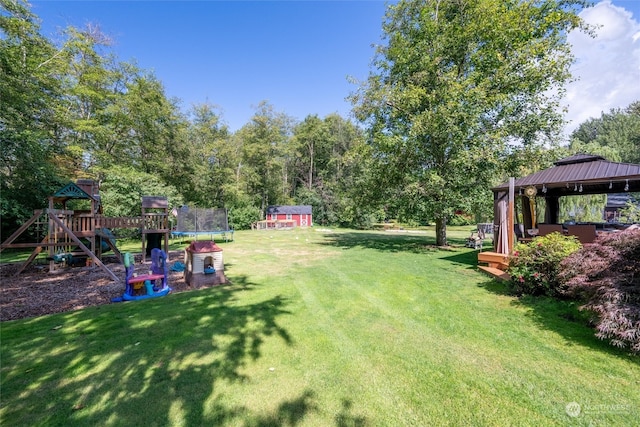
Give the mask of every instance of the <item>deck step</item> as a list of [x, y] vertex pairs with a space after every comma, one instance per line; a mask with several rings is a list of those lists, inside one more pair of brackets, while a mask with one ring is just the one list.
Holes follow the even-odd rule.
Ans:
[[491, 252], [479, 252], [478, 255], [478, 264], [486, 264], [490, 267], [495, 268], [502, 270], [506, 270], [509, 265], [509, 256], [501, 253]]
[[485, 266], [478, 266], [479, 269], [485, 272], [494, 278], [500, 280], [505, 281], [509, 281], [511, 277], [510, 276], [509, 274], [504, 271], [497, 268]]
[[489, 262], [496, 263], [503, 263], [508, 264], [508, 260], [509, 256], [505, 254], [494, 252], [479, 252], [478, 255], [478, 262], [491, 263]]

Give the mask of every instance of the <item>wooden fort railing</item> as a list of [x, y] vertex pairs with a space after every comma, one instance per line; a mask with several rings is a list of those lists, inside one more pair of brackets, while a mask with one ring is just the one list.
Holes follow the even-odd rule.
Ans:
[[166, 215], [154, 213], [147, 213], [143, 216], [135, 217], [110, 217], [96, 216], [96, 228], [141, 228], [145, 230], [163, 230], [168, 228], [167, 219]]
[[145, 218], [141, 216], [139, 217], [110, 217], [96, 216], [95, 219], [96, 228], [107, 228], [111, 229], [116, 228], [142, 228], [145, 224]]
[[[168, 223], [167, 216], [163, 214], [153, 213], [147, 213], [143, 216], [133, 217], [106, 217], [99, 215], [93, 215], [89, 213], [79, 213], [68, 210], [58, 210], [49, 209], [34, 211], [34, 217], [18, 231], [22, 231], [28, 227], [31, 223], [43, 224], [47, 224], [49, 214], [59, 220], [78, 237], [90, 237], [96, 229], [107, 228], [111, 229], [120, 228], [140, 228], [147, 231], [163, 231], [168, 229]], [[64, 234], [64, 232], [58, 223], [52, 221], [48, 223], [51, 228], [50, 235], [60, 234]]]

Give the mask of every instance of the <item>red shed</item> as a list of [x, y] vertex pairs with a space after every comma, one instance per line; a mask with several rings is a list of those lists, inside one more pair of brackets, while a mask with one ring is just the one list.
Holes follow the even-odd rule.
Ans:
[[269, 206], [266, 211], [266, 221], [294, 221], [296, 226], [302, 227], [313, 226], [312, 215], [312, 205], [298, 205], [296, 206]]

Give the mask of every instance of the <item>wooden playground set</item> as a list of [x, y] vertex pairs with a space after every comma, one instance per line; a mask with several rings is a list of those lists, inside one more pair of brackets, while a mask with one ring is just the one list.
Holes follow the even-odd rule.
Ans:
[[[73, 258], [86, 259], [86, 265], [94, 264], [102, 269], [116, 282], [122, 281], [102, 261], [103, 252], [111, 249], [119, 261], [123, 263], [123, 256], [115, 245], [115, 238], [111, 230], [133, 228], [140, 229], [142, 236], [142, 261], [146, 261], [146, 241], [151, 235], [163, 241], [165, 254], [167, 250], [170, 230], [168, 216], [168, 202], [165, 197], [151, 196], [143, 196], [141, 202], [141, 215], [136, 217], [105, 217], [102, 213], [98, 184], [92, 180], [80, 180], [68, 184], [49, 197], [49, 208], [35, 210], [33, 216], [0, 245], [0, 252], [7, 248], [34, 248], [30, 256], [15, 274], [19, 274], [30, 265], [43, 250], [47, 250], [50, 272], [55, 271], [59, 264], [64, 264]], [[88, 208], [72, 210], [67, 208], [67, 203], [73, 200], [88, 200]], [[30, 242], [12, 243], [28, 231]]]

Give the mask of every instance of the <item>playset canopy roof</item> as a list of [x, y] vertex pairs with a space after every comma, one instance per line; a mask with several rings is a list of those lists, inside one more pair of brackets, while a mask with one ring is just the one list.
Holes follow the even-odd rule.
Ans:
[[77, 199], [99, 201], [99, 196], [91, 195], [75, 183], [71, 182], [66, 185], [57, 191], [50, 197], [55, 202], [61, 203], [71, 199]]

